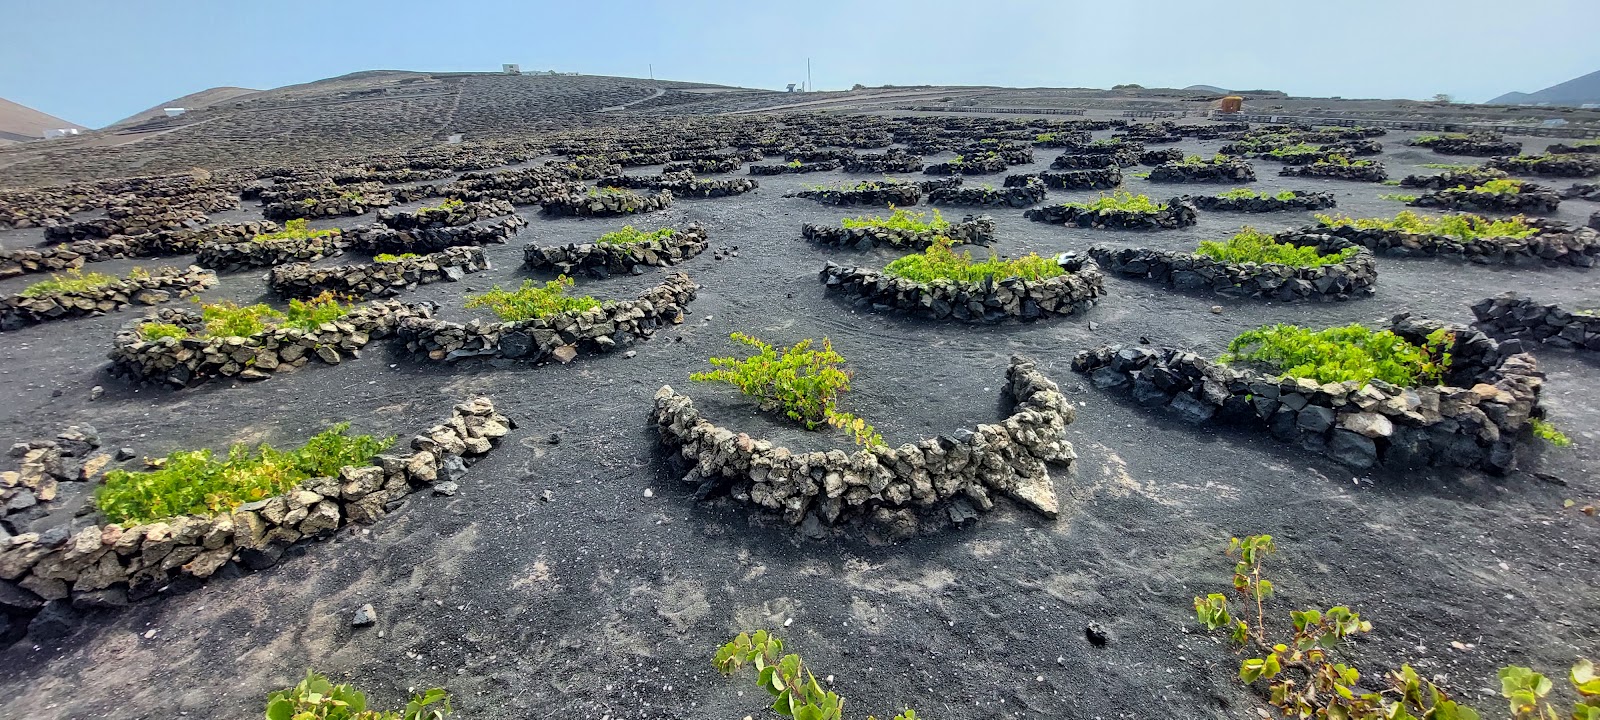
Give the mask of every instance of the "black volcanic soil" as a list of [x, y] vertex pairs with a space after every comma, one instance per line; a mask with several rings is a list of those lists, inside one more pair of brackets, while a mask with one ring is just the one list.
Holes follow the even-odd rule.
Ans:
[[[1352, 649], [1368, 678], [1407, 660], [1498, 717], [1496, 668], [1516, 662], [1559, 677], [1577, 656], [1600, 656], [1600, 522], [1561, 505], [1600, 501], [1600, 407], [1590, 395], [1600, 373], [1587, 357], [1539, 348], [1551, 420], [1575, 439], [1571, 449], [1525, 447], [1522, 470], [1504, 479], [1463, 471], [1359, 474], [1258, 435], [1193, 428], [1096, 391], [1068, 368], [1075, 351], [1106, 342], [1173, 344], [1215, 354], [1238, 332], [1265, 323], [1377, 323], [1404, 309], [1466, 323], [1472, 301], [1510, 289], [1571, 306], [1600, 301], [1593, 270], [1489, 267], [1446, 261], [1382, 258], [1376, 297], [1347, 303], [1290, 305], [1177, 294], [1147, 283], [1107, 278], [1108, 297], [1084, 317], [980, 328], [861, 313], [825, 294], [815, 275], [823, 261], [886, 263], [894, 253], [828, 252], [799, 240], [799, 225], [861, 213], [779, 196], [795, 188], [850, 177], [832, 173], [762, 178], [760, 191], [731, 199], [681, 200], [666, 214], [628, 220], [648, 227], [691, 220], [707, 225], [713, 248], [738, 246], [738, 256], [717, 261], [709, 251], [683, 266], [704, 288], [686, 323], [636, 346], [637, 356], [584, 357], [568, 366], [439, 365], [409, 359], [378, 341], [356, 360], [247, 385], [216, 381], [189, 391], [126, 387], [101, 373], [112, 333], [130, 314], [47, 324], [0, 336], [0, 439], [48, 438], [70, 423], [94, 423], [110, 448], [131, 446], [143, 454], [266, 439], [289, 444], [341, 419], [368, 433], [415, 433], [469, 394], [484, 393], [521, 425], [446, 498], [415, 494], [400, 511], [262, 572], [91, 618], [75, 636], [43, 648], [25, 641], [0, 652], [4, 718], [257, 718], [267, 692], [294, 683], [308, 666], [357, 683], [381, 704], [398, 705], [409, 688], [445, 685], [463, 718], [762, 718], [767, 701], [748, 676], [726, 681], [709, 664], [716, 647], [741, 629], [775, 628], [847, 698], [850, 717], [890, 716], [909, 704], [927, 718], [1254, 718], [1260, 700], [1236, 682], [1237, 657], [1195, 625], [1190, 598], [1228, 586], [1227, 536], [1271, 532], [1283, 550], [1269, 564], [1281, 597], [1271, 605], [1285, 628], [1289, 608], [1349, 603], [1377, 626]], [[855, 536], [813, 540], [739, 505], [695, 505], [688, 489], [667, 474], [646, 420], [651, 394], [664, 382], [683, 390], [706, 356], [734, 351], [725, 335], [738, 329], [781, 343], [826, 335], [850, 361], [856, 385], [846, 404], [896, 444], [1001, 417], [999, 394], [1009, 354], [1033, 356], [1080, 407], [1069, 436], [1081, 456], [1075, 475], [1055, 475], [1064, 513], [1049, 522], [1005, 503], [973, 525], [886, 545]], [[1152, 234], [1070, 229], [1024, 221], [1020, 210], [995, 209], [999, 252], [1084, 250], [1094, 242], [1184, 249], [1248, 223], [1269, 231], [1306, 223], [1311, 215], [1201, 213], [1198, 227]], [[626, 221], [548, 219], [522, 208], [532, 225], [511, 244], [488, 249], [496, 268], [460, 283], [424, 286], [403, 299], [440, 301], [447, 316], [465, 318], [462, 293], [522, 280], [521, 244], [585, 241]], [[1258, 188], [1332, 190], [1342, 211], [1360, 217], [1399, 211], [1380, 184], [1276, 177], [1277, 163], [1257, 160]], [[687, 389], [720, 423], [818, 446], [843, 443], [839, 435], [801, 439], [720, 387]], [[1439, 157], [1389, 134], [1382, 159], [1396, 179]], [[660, 278], [661, 271], [581, 285], [595, 296], [629, 296]], [[263, 297], [259, 272], [227, 276], [207, 297]], [[1128, 184], [1157, 198], [1224, 186]], [[378, 609], [376, 627], [351, 629], [350, 615], [365, 602]], [[1581, 224], [1595, 204], [1566, 200], [1558, 217]], [[1088, 622], [1105, 626], [1111, 642], [1095, 648], [1083, 636]], [[0, 237], [8, 247], [38, 237], [16, 231]], [[1051, 202], [1096, 194], [1051, 191]], [[1220, 142], [1182, 144], [1210, 155]], [[29, 280], [0, 282], [9, 293]]]

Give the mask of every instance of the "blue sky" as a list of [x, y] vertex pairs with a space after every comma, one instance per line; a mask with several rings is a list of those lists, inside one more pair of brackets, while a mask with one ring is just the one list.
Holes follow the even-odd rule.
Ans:
[[486, 2], [157, 0], [0, 0], [0, 96], [83, 125], [99, 127], [174, 98], [218, 85], [264, 89], [370, 69], [437, 71], [494, 70], [507, 61], [525, 68], [645, 77], [652, 63], [657, 78], [774, 88], [803, 79], [808, 56], [816, 89], [844, 89], [854, 83], [1098, 87], [1121, 83], [1180, 87], [1192, 84], [1284, 90], [1296, 95], [1425, 98], [1439, 92], [1478, 102], [1511, 90], [1531, 91], [1600, 69], [1600, 0], [1375, 0], [1198, 2], [1194, 0], [1077, 2], [906, 0], [772, 2], [711, 0], [555, 2], [492, 0]]

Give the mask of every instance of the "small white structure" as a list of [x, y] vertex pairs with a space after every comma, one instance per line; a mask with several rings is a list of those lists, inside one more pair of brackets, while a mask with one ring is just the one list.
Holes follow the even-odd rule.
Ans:
[[166, 117], [177, 117], [187, 113], [187, 108], [177, 107], [172, 107], [170, 108], [163, 108]]
[[503, 74], [510, 75], [521, 75], [520, 64], [502, 64], [502, 70]]
[[43, 136], [44, 139], [54, 139], [71, 136], [75, 136], [80, 134], [80, 130], [76, 128], [62, 128], [58, 129], [44, 129]]
[[1557, 118], [1543, 120], [1541, 124], [1544, 127], [1560, 127], [1568, 124], [1568, 120]]
[[787, 92], [796, 92], [797, 83], [789, 83], [787, 86]]

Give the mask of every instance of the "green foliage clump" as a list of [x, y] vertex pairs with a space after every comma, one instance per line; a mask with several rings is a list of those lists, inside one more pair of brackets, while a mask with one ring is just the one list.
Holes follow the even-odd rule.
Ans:
[[1351, 226], [1361, 229], [1380, 229], [1411, 233], [1450, 236], [1464, 241], [1486, 238], [1526, 238], [1538, 232], [1538, 228], [1529, 224], [1524, 216], [1516, 216], [1505, 219], [1494, 219], [1472, 214], [1453, 214], [1431, 219], [1406, 209], [1391, 219], [1376, 218], [1356, 219], [1345, 216], [1317, 214], [1316, 219], [1324, 226], [1332, 228]]
[[913, 233], [932, 232], [940, 232], [948, 229], [950, 225], [937, 208], [932, 210], [932, 220], [927, 219], [928, 213], [906, 211], [891, 204], [889, 209], [893, 212], [890, 217], [872, 216], [864, 216], [842, 219], [841, 223], [844, 228], [881, 228], [905, 231]]
[[368, 435], [346, 436], [349, 423], [341, 423], [324, 430], [297, 449], [279, 450], [265, 443], [252, 448], [244, 444], [232, 445], [225, 458], [217, 459], [209, 449], [171, 452], [154, 470], [135, 472], [113, 469], [95, 495], [95, 504], [108, 521], [128, 525], [181, 515], [207, 515], [229, 512], [241, 504], [281, 495], [311, 477], [336, 476], [342, 466], [363, 464], [393, 443], [393, 438], [378, 439]]
[[1269, 151], [1267, 155], [1276, 158], [1283, 158], [1287, 156], [1294, 156], [1316, 154], [1322, 152], [1321, 147], [1307, 143], [1302, 142], [1293, 144], [1281, 146]]
[[717, 370], [690, 374], [691, 381], [726, 382], [735, 386], [745, 395], [756, 398], [764, 411], [778, 411], [812, 431], [827, 424], [842, 429], [858, 443], [869, 447], [884, 445], [882, 436], [862, 419], [839, 409], [837, 405], [839, 393], [850, 390], [850, 375], [841, 368], [845, 358], [832, 349], [830, 341], [824, 337], [820, 349], [812, 349], [813, 340], [805, 339], [780, 352], [771, 345], [753, 336], [735, 332], [729, 336], [736, 341], [756, 349], [757, 353], [749, 358], [713, 357], [708, 360]]
[[1566, 447], [1572, 444], [1570, 438], [1544, 418], [1531, 418], [1529, 422], [1534, 435], [1558, 447]]
[[1051, 132], [1042, 133], [1035, 136], [1035, 142], [1049, 142], [1055, 140], [1057, 136], [1057, 133]]
[[1379, 199], [1397, 202], [1408, 203], [1416, 200], [1418, 196], [1409, 194], [1391, 193], [1379, 194]]
[[451, 198], [443, 201], [437, 206], [419, 208], [416, 212], [420, 214], [434, 212], [442, 212], [447, 213], [461, 208], [465, 206], [465, 202], [458, 198]]
[[367, 203], [363, 193], [356, 191], [341, 193], [340, 198], [355, 204], [363, 205]]
[[1294, 200], [1297, 196], [1294, 190], [1284, 190], [1272, 195], [1261, 193], [1249, 188], [1237, 188], [1216, 194], [1215, 197], [1222, 199], [1232, 199], [1236, 200], [1249, 199], [1275, 199], [1285, 201]]
[[948, 238], [939, 237], [923, 253], [904, 256], [885, 266], [885, 273], [917, 282], [929, 282], [942, 279], [964, 282], [980, 282], [990, 279], [1005, 279], [1014, 277], [1032, 281], [1041, 280], [1062, 275], [1066, 272], [1058, 263], [1031, 253], [1020, 258], [1005, 260], [995, 256], [980, 262], [974, 262], [969, 251], [957, 254], [951, 249], [953, 244]]
[[294, 687], [274, 692], [269, 695], [265, 713], [265, 720], [443, 720], [451, 716], [452, 710], [446, 691], [441, 688], [433, 688], [413, 697], [401, 711], [379, 711], [366, 709], [366, 696], [347, 684], [334, 685], [326, 676], [308, 670], [306, 678]]
[[1181, 166], [1196, 167], [1218, 164], [1223, 164], [1233, 161], [1230, 156], [1220, 153], [1216, 153], [1213, 157], [1209, 159], [1199, 155], [1189, 155], [1174, 164]]
[[337, 232], [337, 229], [319, 230], [312, 230], [308, 228], [308, 222], [304, 217], [285, 221], [284, 229], [277, 232], [259, 235], [252, 239], [256, 242], [266, 242], [278, 240], [304, 240], [329, 236]]
[[643, 242], [664, 240], [673, 236], [676, 231], [672, 228], [663, 228], [647, 233], [636, 229], [631, 225], [626, 225], [620, 230], [604, 234], [595, 241], [600, 244], [617, 245], [625, 245]]
[[786, 164], [787, 167], [799, 169], [804, 164], [798, 158], [787, 163]]
[[396, 262], [408, 259], [414, 259], [423, 257], [416, 253], [407, 252], [399, 254], [380, 253], [374, 256], [374, 262], [381, 263], [389, 263]]
[[1148, 179], [1152, 173], [1149, 171], [1135, 171], [1127, 173], [1128, 176], [1140, 179]]
[[[778, 715], [796, 720], [842, 720], [844, 699], [833, 692], [823, 690], [812, 672], [797, 654], [783, 655], [783, 643], [778, 637], [763, 630], [753, 634], [741, 633], [717, 651], [713, 661], [714, 666], [725, 675], [731, 675], [747, 664], [751, 664], [758, 674], [758, 684], [776, 699], [771, 707]], [[904, 712], [895, 716], [894, 720], [916, 720], [916, 712], [908, 707]], [[872, 715], [866, 720], [876, 720]]]
[[224, 301], [219, 303], [202, 305], [202, 317], [205, 322], [205, 334], [211, 337], [249, 337], [263, 332], [282, 321], [285, 316], [280, 312], [265, 304], [257, 304], [240, 306], [231, 301]]
[[1365, 159], [1352, 160], [1343, 154], [1337, 153], [1330, 153], [1324, 158], [1320, 159], [1312, 164], [1314, 166], [1324, 166], [1333, 165], [1347, 167], [1363, 167], [1373, 165], [1373, 161]]
[[[1231, 641], [1247, 655], [1240, 663], [1239, 679], [1249, 686], [1264, 682], [1267, 701], [1285, 717], [1351, 720], [1480, 720], [1479, 712], [1456, 701], [1439, 686], [1421, 677], [1408, 663], [1385, 675], [1385, 687], [1377, 690], [1361, 686], [1362, 673], [1337, 657], [1351, 637], [1371, 632], [1374, 625], [1346, 606], [1290, 611], [1293, 634], [1281, 641], [1268, 635], [1263, 602], [1274, 595], [1274, 585], [1263, 574], [1263, 561], [1278, 550], [1269, 534], [1230, 539], [1228, 557], [1237, 557], [1232, 582], [1235, 592], [1254, 613], [1255, 625], [1231, 612], [1228, 594], [1214, 593], [1192, 599], [1198, 622], [1211, 631], [1227, 629]], [[1508, 700], [1512, 720], [1600, 720], [1600, 679], [1589, 659], [1578, 659], [1567, 675], [1579, 698], [1569, 716], [1561, 716], [1546, 699], [1555, 686], [1547, 677], [1527, 667], [1511, 666], [1500, 669], [1501, 695]]]
[[50, 279], [33, 283], [21, 290], [19, 294], [24, 297], [39, 297], [63, 293], [86, 292], [114, 284], [121, 280], [117, 277], [97, 272], [85, 272], [75, 268], [63, 274], [52, 274]]
[[141, 338], [146, 341], [153, 341], [168, 337], [180, 339], [188, 337], [188, 330], [181, 326], [172, 323], [148, 322], [140, 325], [138, 331]]
[[586, 194], [590, 197], [599, 197], [603, 195], [613, 195], [630, 194], [630, 191], [624, 188], [605, 186], [600, 187], [590, 187]]
[[562, 313], [586, 311], [601, 306], [600, 301], [590, 296], [569, 296], [566, 291], [576, 284], [570, 276], [563, 275], [538, 287], [532, 280], [525, 280], [521, 287], [514, 291], [503, 290], [499, 285], [493, 286], [489, 292], [467, 299], [466, 308], [487, 307], [503, 320], [511, 322], [547, 317]]
[[1442, 328], [1430, 334], [1422, 348], [1387, 330], [1375, 331], [1358, 324], [1316, 331], [1289, 324], [1275, 324], [1244, 332], [1232, 340], [1220, 362], [1256, 362], [1271, 366], [1285, 377], [1308, 378], [1323, 383], [1353, 381], [1363, 384], [1375, 379], [1403, 387], [1414, 386], [1420, 382], [1438, 384], [1450, 367], [1455, 339], [1454, 333]]
[[326, 291], [308, 300], [290, 299], [288, 311], [284, 315], [281, 325], [285, 327], [293, 327], [308, 331], [315, 330], [324, 324], [332, 322], [348, 314], [355, 305], [342, 303], [331, 291]]
[[1084, 203], [1063, 203], [1067, 207], [1074, 207], [1094, 212], [1120, 211], [1144, 214], [1155, 214], [1166, 208], [1146, 195], [1140, 194], [1136, 195], [1128, 191], [1117, 191], [1109, 196], [1103, 194], [1095, 200]]
[[1271, 263], [1302, 267], [1318, 267], [1343, 262], [1355, 256], [1360, 250], [1354, 246], [1329, 255], [1320, 255], [1314, 246], [1303, 246], [1277, 242], [1273, 236], [1247, 226], [1225, 242], [1209, 241], [1200, 241], [1195, 254], [1230, 263]]
[[1519, 180], [1504, 178], [1489, 181], [1475, 187], [1468, 188], [1464, 184], [1449, 189], [1454, 192], [1467, 192], [1477, 194], [1518, 194], [1522, 192], [1523, 182]]

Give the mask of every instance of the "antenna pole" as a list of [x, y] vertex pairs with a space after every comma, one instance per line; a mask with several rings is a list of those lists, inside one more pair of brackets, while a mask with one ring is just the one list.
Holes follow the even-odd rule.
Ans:
[[807, 81], [806, 86], [807, 92], [814, 91], [811, 80], [811, 61], [809, 57], [807, 60]]
[[649, 75], [651, 80], [653, 80], [653, 64], [648, 64], [649, 70]]

